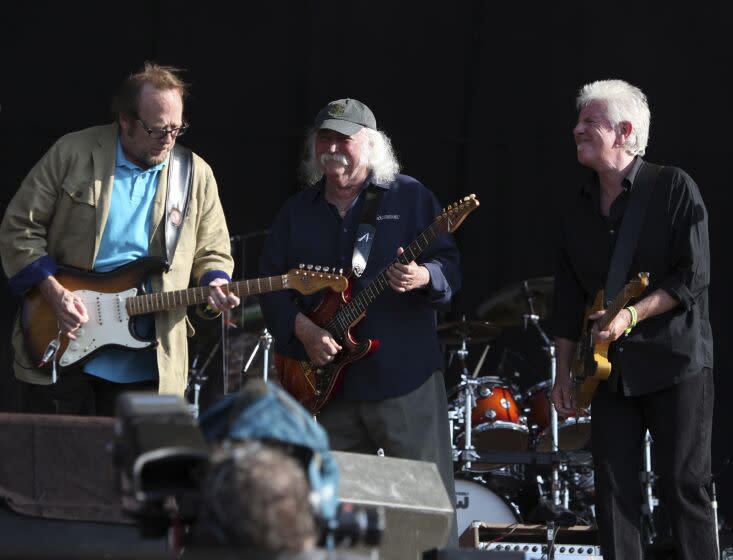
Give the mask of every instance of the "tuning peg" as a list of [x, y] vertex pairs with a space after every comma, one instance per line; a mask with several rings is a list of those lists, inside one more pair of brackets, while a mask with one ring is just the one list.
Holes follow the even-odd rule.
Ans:
[[330, 269], [330, 267], [326, 266], [324, 266], [323, 269], [324, 272], [328, 273]]
[[298, 266], [298, 268], [305, 268], [305, 265], [302, 263], [301, 262]]
[[339, 274], [343, 274], [343, 268], [339, 268]]
[[320, 265], [316, 265], [315, 268], [316, 271], [319, 272], [321, 271], [321, 267]]

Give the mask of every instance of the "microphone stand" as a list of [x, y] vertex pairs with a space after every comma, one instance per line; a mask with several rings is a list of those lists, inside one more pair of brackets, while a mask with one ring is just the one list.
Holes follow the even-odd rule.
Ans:
[[250, 355], [247, 362], [240, 372], [240, 376], [246, 373], [253, 361], [258, 351], [262, 348], [263, 358], [263, 379], [266, 383], [268, 380], [269, 364], [269, 356], [273, 340], [272, 336], [269, 332], [267, 328], [264, 328], [257, 344]]
[[[259, 230], [242, 235], [234, 235], [230, 236], [231, 253], [234, 254], [235, 243], [239, 243], [241, 264], [239, 273], [241, 278], [246, 278], [246, 242], [251, 239], [256, 237], [267, 236], [270, 232], [269, 228], [264, 230]], [[221, 336], [223, 342], [222, 365], [224, 394], [229, 394], [228, 371], [228, 358], [230, 350], [230, 343], [227, 336], [228, 310], [222, 313]], [[243, 302], [240, 302], [240, 326], [244, 326], [245, 316], [244, 318], [245, 308]], [[245, 371], [244, 367], [240, 372], [240, 376]], [[240, 380], [240, 390], [241, 388], [241, 378]]]
[[197, 353], [189, 369], [188, 384], [186, 392], [188, 394], [192, 385], [194, 390], [193, 402], [189, 406], [194, 418], [198, 418], [199, 414], [199, 397], [201, 388], [208, 378], [204, 373], [220, 345], [220, 341], [218, 341], [213, 346], [205, 361], [200, 369], [196, 369], [200, 354]]

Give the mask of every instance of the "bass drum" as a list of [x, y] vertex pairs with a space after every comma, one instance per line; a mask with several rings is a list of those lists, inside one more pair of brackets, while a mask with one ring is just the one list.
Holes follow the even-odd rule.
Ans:
[[459, 538], [470, 526], [473, 521], [502, 524], [513, 525], [521, 522], [521, 518], [517, 507], [505, 497], [489, 489], [479, 476], [474, 478], [458, 478], [454, 480], [455, 486], [457, 525]]

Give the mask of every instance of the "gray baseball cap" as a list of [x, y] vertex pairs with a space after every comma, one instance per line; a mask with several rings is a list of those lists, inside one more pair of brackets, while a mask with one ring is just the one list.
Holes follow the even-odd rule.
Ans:
[[351, 137], [365, 127], [376, 130], [376, 120], [371, 110], [365, 105], [358, 100], [346, 98], [330, 102], [327, 106], [320, 110], [315, 120], [315, 125], [316, 129], [331, 129]]

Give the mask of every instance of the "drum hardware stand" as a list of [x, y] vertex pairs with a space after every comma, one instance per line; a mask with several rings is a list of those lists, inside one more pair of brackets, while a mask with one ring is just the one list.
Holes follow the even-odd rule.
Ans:
[[247, 362], [240, 373], [245, 374], [249, 368], [254, 358], [262, 346], [263, 349], [263, 379], [266, 383], [268, 381], [269, 359], [270, 350], [272, 345], [273, 339], [267, 328], [264, 328], [257, 344], [249, 357]]
[[477, 380], [469, 377], [466, 361], [468, 354], [466, 340], [463, 336], [461, 339], [461, 347], [456, 351], [461, 367], [461, 380], [459, 385], [463, 388], [464, 394], [464, 427], [465, 438], [463, 451], [459, 453], [460, 457], [464, 462], [462, 470], [466, 471], [470, 471], [472, 462], [479, 458], [472, 443], [472, 410], [475, 405], [474, 386], [478, 384]]
[[644, 487], [645, 503], [642, 504], [642, 521], [645, 527], [646, 543], [650, 544], [654, 543], [657, 537], [656, 529], [654, 523], [653, 513], [655, 508], [659, 503], [658, 499], [653, 495], [653, 484], [657, 477], [652, 471], [651, 456], [651, 448], [652, 438], [649, 431], [647, 430], [644, 437], [643, 446], [644, 469], [640, 475], [641, 482]]
[[189, 406], [194, 418], [198, 418], [199, 414], [199, 398], [201, 388], [208, 378], [204, 373], [213, 357], [220, 345], [220, 341], [217, 341], [212, 348], [201, 368], [196, 369], [200, 354], [196, 354], [189, 369], [187, 393], [189, 393], [192, 385], [194, 392], [193, 401]]
[[451, 438], [452, 454], [453, 462], [458, 461], [461, 457], [461, 453], [454, 442], [454, 435], [456, 427], [455, 423], [463, 424], [463, 412], [456, 410], [448, 410], [449, 428], [449, 433]]
[[[556, 351], [555, 346], [539, 324], [539, 316], [533, 313], [524, 315], [525, 328], [528, 323], [531, 323], [540, 335], [544, 343], [544, 350], [549, 354], [551, 388], [554, 387], [556, 376]], [[556, 454], [559, 450], [558, 439], [558, 417], [553, 403], [550, 403], [550, 414], [552, 441], [552, 452]], [[558, 462], [553, 462], [552, 477], [552, 489], [553, 503], [560, 506], [560, 488], [558, 466]], [[530, 310], [532, 310], [532, 297], [528, 293], [527, 297], [529, 302]]]

